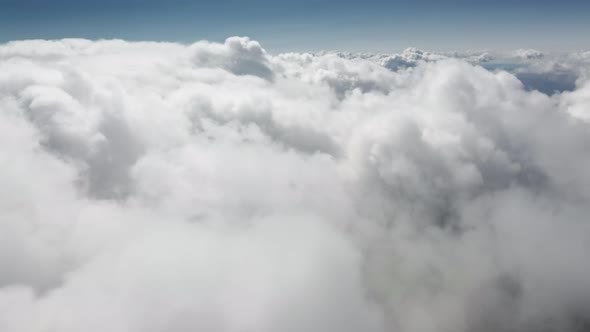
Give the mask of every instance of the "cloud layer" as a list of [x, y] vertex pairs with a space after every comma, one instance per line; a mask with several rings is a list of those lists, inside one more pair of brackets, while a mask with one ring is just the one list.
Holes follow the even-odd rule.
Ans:
[[508, 57], [527, 62], [527, 72], [552, 73], [561, 70], [573, 75], [573, 91], [546, 94], [526, 87], [515, 72], [488, 70], [478, 65], [499, 58], [488, 53], [443, 55], [409, 49], [400, 55], [284, 54], [273, 56], [249, 38], [231, 37], [222, 44], [201, 41], [191, 45], [76, 40], [11, 42], [0, 47], [0, 330], [12, 332], [309, 331], [417, 332], [464, 331], [582, 331], [590, 328], [590, 88], [590, 54], [571, 54], [563, 61], [532, 50], [520, 50]]

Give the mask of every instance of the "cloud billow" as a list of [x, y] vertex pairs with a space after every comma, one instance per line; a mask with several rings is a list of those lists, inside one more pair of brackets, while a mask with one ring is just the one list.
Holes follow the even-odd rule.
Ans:
[[577, 74], [574, 90], [550, 95], [528, 88], [512, 73], [478, 67], [478, 55], [444, 56], [409, 48], [399, 56], [346, 56], [331, 54], [268, 54], [257, 41], [234, 36], [223, 43], [199, 42], [190, 45], [144, 42], [68, 40], [11, 42], [0, 47], [0, 330], [13, 332], [174, 331], [433, 331], [585, 331], [590, 325], [590, 189], [589, 64], [585, 53], [573, 54], [558, 69], [550, 56], [530, 50], [517, 52], [533, 73], [564, 71]]

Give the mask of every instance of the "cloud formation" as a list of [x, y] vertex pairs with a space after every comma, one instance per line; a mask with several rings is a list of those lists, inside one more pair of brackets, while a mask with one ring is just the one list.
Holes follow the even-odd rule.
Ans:
[[485, 69], [477, 64], [498, 59], [489, 53], [449, 56], [408, 49], [401, 55], [357, 57], [334, 54], [268, 54], [256, 41], [234, 36], [223, 43], [198, 42], [192, 45], [75, 40], [13, 42], [0, 46], [0, 331], [18, 332], [303, 331], [429, 332], [452, 331], [584, 331], [590, 327], [590, 172], [590, 58], [584, 53], [572, 54], [563, 62], [521, 51], [530, 68], [565, 68], [576, 76], [573, 91], [547, 94], [528, 88], [512, 72]]

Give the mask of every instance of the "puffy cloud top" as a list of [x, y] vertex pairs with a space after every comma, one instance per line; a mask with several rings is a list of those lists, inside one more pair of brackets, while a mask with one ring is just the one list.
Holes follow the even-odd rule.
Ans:
[[543, 53], [537, 50], [531, 49], [520, 49], [516, 51], [515, 52], [515, 56], [522, 59], [536, 59], [541, 58], [545, 55]]
[[215, 68], [222, 68], [236, 75], [252, 75], [267, 79], [272, 79], [274, 73], [269, 67], [269, 62], [265, 51], [258, 42], [253, 41], [246, 37], [231, 37], [226, 40], [224, 44], [217, 44], [205, 42], [200, 42], [196, 43], [189, 48], [192, 53], [192, 59], [197, 66]]
[[[431, 332], [449, 331], [586, 331], [590, 325], [590, 172], [590, 60], [582, 53], [546, 60], [575, 75], [574, 90], [548, 95], [531, 88], [506, 70], [487, 70], [471, 63], [479, 54], [440, 55], [410, 48], [399, 55], [288, 54], [270, 55], [256, 41], [234, 36], [223, 43], [198, 42], [191, 45], [77, 40], [11, 42], [0, 46], [0, 331], [18, 332], [301, 331]], [[557, 66], [541, 66], [538, 57], [526, 57], [535, 73], [555, 72]]]

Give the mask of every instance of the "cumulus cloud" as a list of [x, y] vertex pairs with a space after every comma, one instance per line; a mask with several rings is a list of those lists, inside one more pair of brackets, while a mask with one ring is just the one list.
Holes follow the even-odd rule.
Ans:
[[514, 52], [514, 56], [518, 58], [525, 59], [536, 59], [541, 58], [544, 56], [543, 52], [533, 49], [519, 49]]
[[319, 52], [314, 55], [325, 56], [323, 55], [332, 54], [345, 59], [351, 60], [360, 59], [375, 62], [393, 71], [414, 67], [420, 62], [428, 62], [440, 60], [448, 57], [446, 54], [430, 52], [413, 47], [405, 48], [402, 53], [360, 53], [338, 52], [333, 53], [327, 52]]
[[582, 53], [568, 55], [567, 61], [527, 56], [530, 68], [546, 68], [549, 61], [576, 73], [573, 91], [549, 95], [527, 87], [513, 72], [483, 69], [477, 63], [499, 58], [491, 53], [442, 55], [409, 48], [400, 55], [268, 54], [257, 41], [234, 36], [223, 43], [198, 42], [191, 45], [75, 40], [10, 42], [0, 48], [0, 330], [14, 332], [143, 331], [376, 331], [424, 332], [455, 331], [585, 331], [590, 325], [590, 189], [589, 57]]
[[273, 72], [268, 66], [268, 61], [265, 51], [258, 42], [250, 40], [249, 38], [231, 37], [226, 40], [224, 44], [218, 44], [206, 42], [198, 42], [191, 46], [192, 58], [196, 65], [202, 67], [219, 68], [227, 70], [236, 75], [253, 75], [268, 79], [272, 78]]
[[583, 53], [544, 53], [531, 49], [520, 49], [512, 51], [474, 50], [446, 52], [429, 52], [414, 48], [408, 48], [400, 53], [373, 53], [321, 52], [314, 54], [320, 56], [333, 55], [350, 60], [365, 60], [373, 62], [393, 71], [405, 70], [414, 67], [423, 62], [434, 62], [450, 58], [463, 60], [472, 64], [481, 66], [492, 71], [507, 71], [514, 74], [524, 85], [526, 90], [535, 90], [550, 95], [567, 91], [571, 91], [575, 89], [577, 79], [582, 73], [579, 71], [586, 71], [587, 65], [580, 62], [586, 62], [587, 56]]

